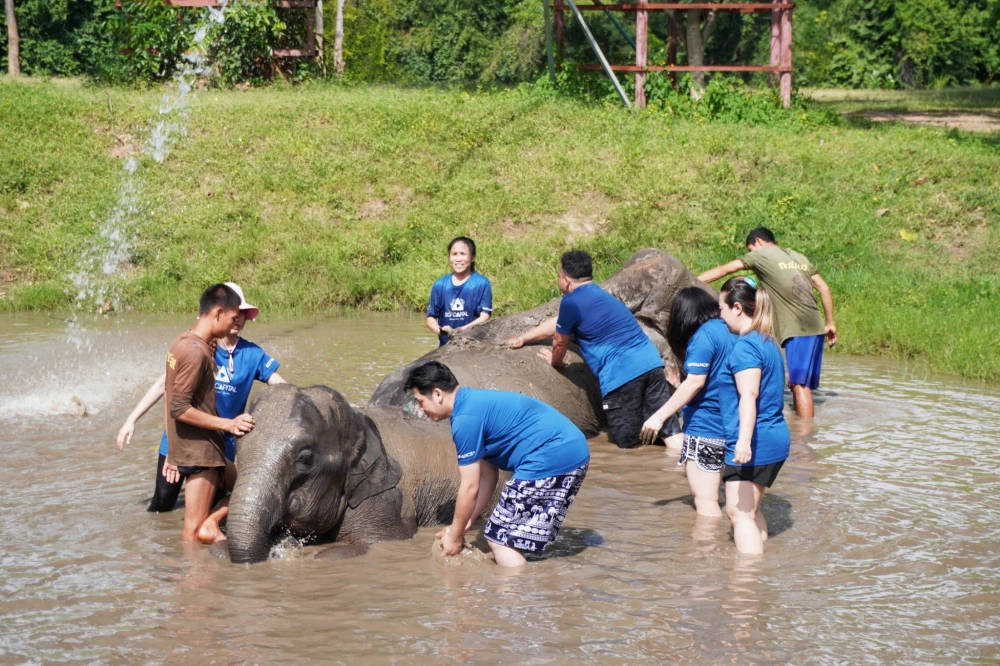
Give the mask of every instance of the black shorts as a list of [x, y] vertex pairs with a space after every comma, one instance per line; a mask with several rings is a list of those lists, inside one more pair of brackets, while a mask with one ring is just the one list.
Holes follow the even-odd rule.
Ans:
[[[612, 441], [621, 448], [632, 448], [640, 446], [640, 433], [644, 422], [670, 399], [672, 391], [665, 377], [664, 370], [660, 367], [652, 370], [611, 391], [601, 400], [609, 427]], [[660, 434], [665, 438], [682, 432], [676, 414], [665, 422]]]
[[213, 466], [209, 467], [199, 466], [178, 466], [177, 469], [182, 476], [187, 477], [204, 472], [213, 471], [218, 471], [224, 474], [225, 470], [225, 466]]
[[737, 466], [725, 465], [722, 471], [722, 482], [737, 481], [750, 481], [756, 484], [769, 488], [771, 487], [784, 463], [784, 460], [773, 464], [754, 466]]

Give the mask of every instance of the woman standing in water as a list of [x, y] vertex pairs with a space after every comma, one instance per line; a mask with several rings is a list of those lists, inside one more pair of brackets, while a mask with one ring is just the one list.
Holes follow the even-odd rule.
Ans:
[[758, 288], [753, 278], [735, 277], [723, 284], [719, 302], [722, 317], [731, 332], [740, 334], [730, 354], [721, 388], [721, 407], [726, 423], [726, 453], [722, 479], [726, 484], [726, 509], [733, 526], [736, 546], [741, 553], [760, 554], [767, 536], [767, 526], [760, 507], [766, 488], [770, 488], [789, 454], [791, 437], [783, 415], [784, 365], [780, 350], [774, 336], [772, 307], [766, 291]]
[[426, 321], [427, 327], [439, 337], [440, 345], [446, 344], [451, 336], [489, 320], [492, 310], [492, 288], [488, 279], [476, 271], [475, 265], [476, 253], [475, 243], [468, 237], [461, 236], [452, 240], [448, 245], [449, 259], [453, 272], [436, 280], [432, 286]]
[[726, 362], [736, 338], [720, 318], [719, 301], [700, 287], [688, 287], [678, 292], [673, 303], [667, 334], [667, 341], [676, 358], [681, 362], [686, 376], [666, 404], [647, 419], [643, 426], [641, 440], [645, 445], [654, 442], [665, 421], [683, 407], [684, 437], [679, 464], [684, 465], [697, 514], [710, 517], [722, 517], [719, 501], [720, 480], [725, 452], [725, 430], [719, 401], [720, 385], [725, 374]]

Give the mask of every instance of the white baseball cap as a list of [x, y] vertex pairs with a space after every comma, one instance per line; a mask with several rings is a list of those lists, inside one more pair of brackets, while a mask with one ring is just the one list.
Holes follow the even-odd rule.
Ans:
[[235, 291], [240, 298], [241, 302], [239, 306], [239, 310], [246, 310], [246, 318], [252, 321], [256, 319], [259, 314], [259, 308], [248, 303], [247, 302], [241, 288], [235, 283], [231, 282], [227, 282], [226, 285]]

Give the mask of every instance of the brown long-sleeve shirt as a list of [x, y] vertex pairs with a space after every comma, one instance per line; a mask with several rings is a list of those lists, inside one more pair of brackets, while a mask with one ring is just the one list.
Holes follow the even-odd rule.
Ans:
[[225, 465], [225, 447], [224, 434], [220, 431], [203, 429], [177, 420], [178, 416], [191, 407], [217, 417], [214, 376], [216, 371], [213, 352], [207, 343], [189, 330], [177, 338], [170, 347], [166, 360], [165, 401], [165, 422], [168, 440], [170, 462], [179, 466], [219, 467]]

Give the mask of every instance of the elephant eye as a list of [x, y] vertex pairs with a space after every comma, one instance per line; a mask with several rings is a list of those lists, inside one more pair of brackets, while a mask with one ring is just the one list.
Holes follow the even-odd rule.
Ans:
[[301, 471], [308, 471], [312, 466], [314, 459], [314, 452], [310, 449], [305, 449], [299, 453], [296, 459], [296, 467]]

